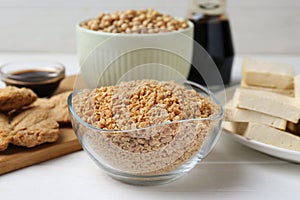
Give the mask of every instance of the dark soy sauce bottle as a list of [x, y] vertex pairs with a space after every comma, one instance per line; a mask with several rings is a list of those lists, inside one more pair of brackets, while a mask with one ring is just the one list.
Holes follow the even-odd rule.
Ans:
[[[188, 17], [194, 24], [194, 40], [202, 46], [209, 54], [215, 63], [221, 75], [223, 82], [224, 86], [230, 84], [231, 73], [232, 63], [233, 65], [234, 51], [233, 44], [230, 27], [230, 24], [225, 12], [226, 6], [225, 0], [190, 0], [189, 5], [189, 12]], [[205, 85], [203, 78], [198, 72], [194, 66], [198, 66], [205, 67], [200, 64], [202, 58], [199, 58], [199, 52], [197, 52], [197, 48], [194, 48], [191, 68], [188, 79], [195, 82]], [[211, 80], [213, 76], [211, 77], [209, 76], [204, 78], [206, 80], [210, 79], [210, 83], [214, 83], [217, 89], [217, 84], [220, 84], [221, 80]], [[205, 68], [200, 70], [206, 70]]]

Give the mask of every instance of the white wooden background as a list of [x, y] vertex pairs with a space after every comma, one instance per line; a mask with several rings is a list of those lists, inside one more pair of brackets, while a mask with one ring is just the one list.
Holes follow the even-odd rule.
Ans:
[[[185, 16], [187, 8], [187, 0], [49, 0], [0, 0], [0, 52], [39, 52], [62, 53], [75, 53], [75, 24], [80, 20], [96, 16], [101, 12], [107, 12], [132, 8], [137, 9], [151, 7], [180, 17]], [[300, 0], [228, 0], [228, 14], [230, 18], [235, 46], [237, 54], [285, 54], [300, 55]]]

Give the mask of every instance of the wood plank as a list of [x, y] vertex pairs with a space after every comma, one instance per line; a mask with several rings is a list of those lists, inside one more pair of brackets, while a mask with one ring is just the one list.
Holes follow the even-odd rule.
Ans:
[[49, 143], [38, 146], [33, 148], [19, 147], [10, 145], [8, 149], [4, 152], [0, 152], [0, 175], [9, 172], [29, 166], [45, 161], [59, 157], [79, 150], [82, 148], [78, 141], [76, 136], [71, 128], [62, 128], [60, 131], [60, 137], [58, 141], [54, 143]]
[[[19, 147], [12, 145], [10, 145], [8, 149], [0, 153], [0, 175], [6, 173], [11, 172], [15, 170], [30, 166], [41, 162], [56, 158], [76, 151], [81, 150], [81, 146], [72, 128], [70, 127], [64, 127], [60, 129], [60, 136], [58, 140], [54, 143], [48, 143], [37, 146], [33, 148]], [[72, 90], [73, 86], [73, 83], [77, 76], [71, 76], [64, 79], [61, 83], [59, 88], [56, 93], [60, 93], [65, 91]]]

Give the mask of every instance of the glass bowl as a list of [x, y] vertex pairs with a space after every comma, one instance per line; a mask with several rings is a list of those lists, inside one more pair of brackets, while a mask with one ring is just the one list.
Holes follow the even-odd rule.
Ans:
[[[216, 114], [208, 118], [197, 118], [177, 121], [136, 129], [117, 131], [97, 128], [89, 121], [92, 113], [84, 109], [93, 104], [91, 100], [92, 89], [78, 90], [74, 90], [68, 98], [68, 106], [71, 118], [73, 128], [84, 150], [107, 174], [116, 179], [127, 183], [141, 185], [152, 185], [170, 182], [183, 176], [193, 168], [211, 151], [219, 137], [221, 130], [221, 122], [223, 118], [223, 109], [219, 101], [209, 90], [202, 86], [186, 80], [185, 84], [188, 89], [192, 88], [198, 93], [214, 102], [218, 110]], [[80, 116], [80, 112], [91, 113], [84, 118]], [[85, 108], [78, 106], [78, 101], [82, 103]]]
[[39, 97], [46, 97], [51, 95], [58, 87], [61, 81], [65, 76], [65, 68], [62, 64], [55, 62], [41, 60], [33, 60], [29, 61], [16, 61], [3, 64], [0, 68], [0, 76], [2, 80], [5, 84], [9, 86], [24, 87], [32, 89]]

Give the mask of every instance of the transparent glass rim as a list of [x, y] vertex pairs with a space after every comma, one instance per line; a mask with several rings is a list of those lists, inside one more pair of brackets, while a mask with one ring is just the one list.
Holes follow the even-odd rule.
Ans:
[[[24, 60], [26, 61], [15, 61], [7, 62], [1, 65], [0, 66], [0, 78], [5, 79], [14, 79], [14, 81], [18, 80], [19, 76], [18, 75], [10, 74], [5, 72], [4, 69], [9, 68], [13, 66], [23, 65], [25, 64], [32, 65], [32, 67], [29, 67], [27, 68], [28, 70], [33, 69], [54, 69], [53, 73], [51, 73], [51, 77], [53, 78], [64, 77], [65, 75], [65, 66], [61, 63], [53, 61], [42, 61], [44, 60], [38, 61], [33, 60], [33, 61], [28, 60], [30, 61]], [[46, 65], [47, 67], [40, 66], [36, 66], [37, 64], [42, 65]], [[20, 81], [23, 82], [24, 82], [24, 80]], [[26, 70], [25, 67], [24, 70]]]
[[143, 128], [132, 129], [124, 130], [106, 130], [99, 128], [95, 127], [81, 119], [76, 113], [73, 108], [72, 103], [73, 96], [84, 90], [74, 90], [68, 97], [68, 107], [69, 111], [74, 118], [81, 124], [90, 129], [100, 132], [108, 132], [123, 133], [135, 131], [139, 131], [146, 130], [167, 125], [197, 121], [209, 121], [220, 120], [222, 119], [224, 115], [224, 111], [222, 105], [212, 92], [205, 87], [201, 85], [191, 81], [185, 81], [185, 83], [200, 89], [204, 92], [211, 98], [212, 98], [213, 102], [217, 104], [219, 108], [219, 112], [218, 115], [206, 118], [197, 118], [187, 119], [170, 122], [159, 124], [154, 125]]

